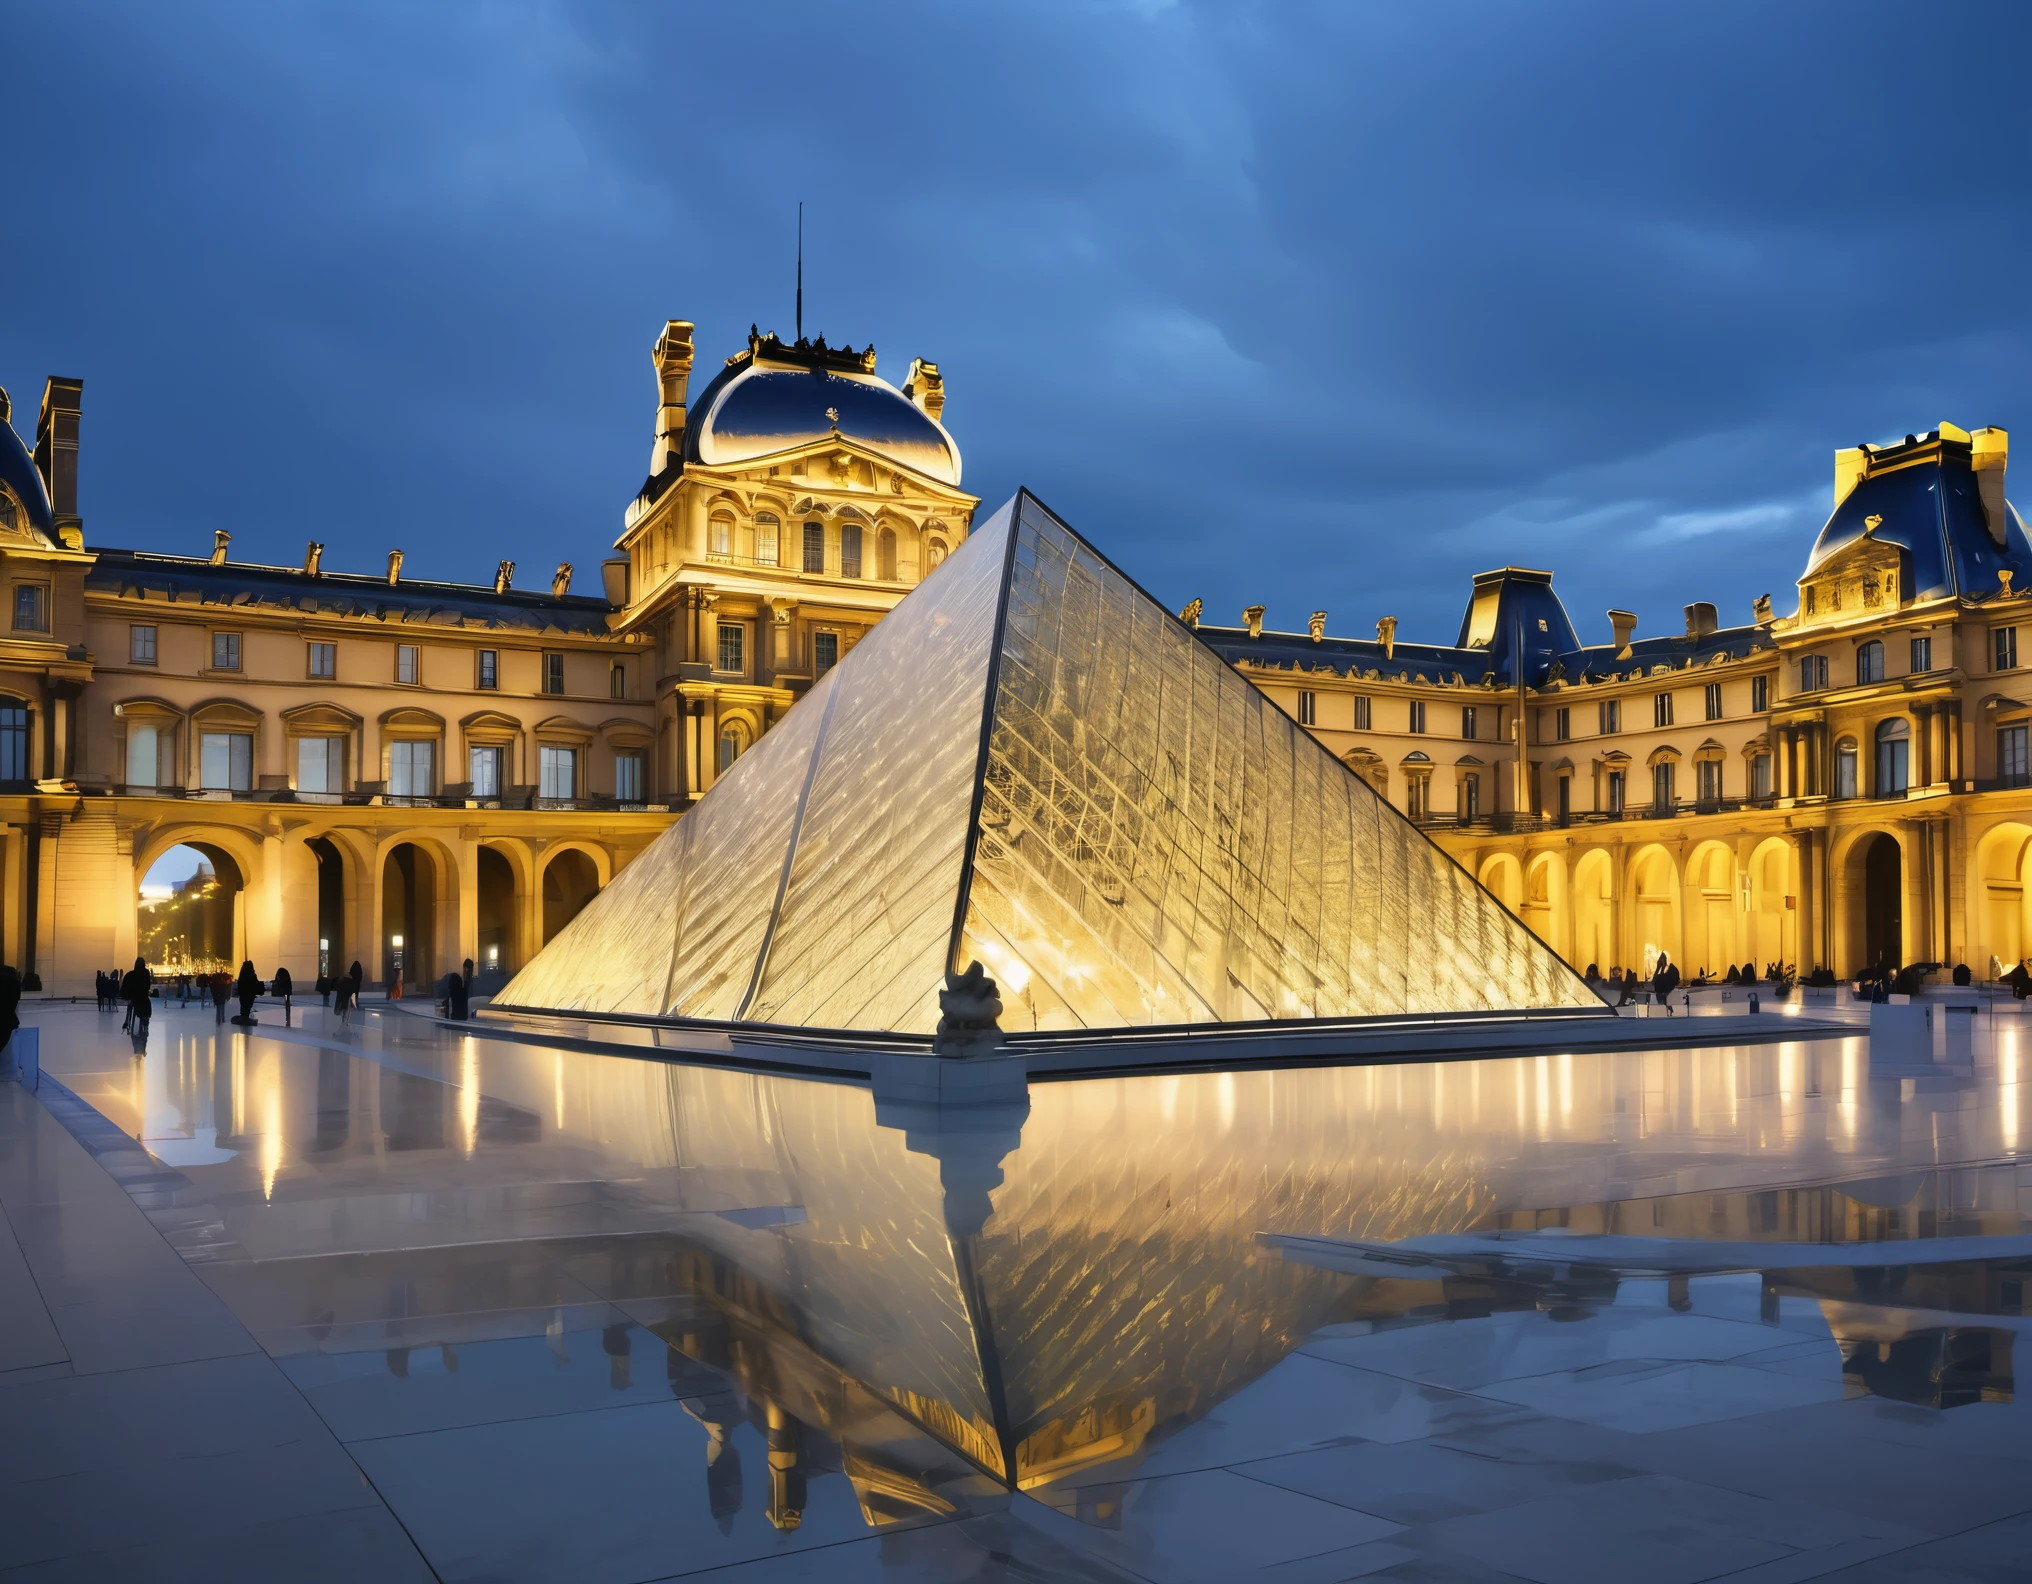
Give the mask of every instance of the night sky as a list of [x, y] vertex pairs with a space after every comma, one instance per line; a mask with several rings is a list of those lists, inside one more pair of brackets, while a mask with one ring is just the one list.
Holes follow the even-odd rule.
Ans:
[[1782, 613], [1829, 502], [1834, 448], [1953, 422], [2018, 433], [2010, 495], [2032, 509], [2027, 250], [2032, 247], [2032, 8], [2008, 5], [1057, 5], [144, 4], [22, 3], [0, 6], [0, 111], [10, 191], [0, 267], [0, 374], [28, 436], [45, 374], [85, 378], [81, 502], [88, 542], [205, 554], [223, 526], [237, 555], [295, 564], [316, 537], [331, 569], [378, 571], [398, 545], [412, 574], [486, 581], [503, 555], [531, 588], [570, 558], [587, 592], [648, 466], [655, 396], [648, 351], [666, 317], [698, 322], [696, 392], [750, 326], [791, 331], [795, 202], [806, 201], [806, 331], [877, 348], [894, 382], [917, 354], [940, 363], [969, 488], [992, 506], [1025, 483], [1173, 607], [1198, 594], [1221, 622], [1258, 600], [1284, 630], [1324, 605], [1331, 632], [1367, 636], [1391, 612], [1409, 639], [1454, 639], [1470, 573], [1506, 562], [1551, 568], [1585, 641], [1607, 639], [1606, 606], [1636, 609], [1642, 634], [1680, 630], [1683, 602], [1711, 598], [1735, 622], [1768, 590]]

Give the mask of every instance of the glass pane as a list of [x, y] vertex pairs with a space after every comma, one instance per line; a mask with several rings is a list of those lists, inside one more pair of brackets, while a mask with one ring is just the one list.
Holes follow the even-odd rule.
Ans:
[[616, 756], [616, 798], [625, 802], [641, 801], [642, 797], [643, 772], [643, 761], [640, 755], [624, 754]]
[[225, 734], [205, 733], [201, 739], [200, 785], [205, 789], [230, 789], [231, 756], [230, 741]]
[[469, 752], [469, 771], [474, 797], [495, 797], [500, 795], [500, 776], [501, 748], [488, 746], [471, 748]]
[[131, 786], [151, 788], [158, 786], [157, 756], [158, 742], [157, 728], [152, 724], [139, 724], [129, 728], [127, 784]]
[[1597, 1003], [1571, 972], [1452, 862], [1286, 715], [1035, 503], [1025, 500], [1015, 559], [978, 844], [960, 960], [978, 955], [1003, 988], [1004, 1028], [1066, 1028]]
[[323, 738], [299, 738], [297, 745], [297, 787], [299, 791], [322, 793], [337, 790], [330, 784], [328, 772], [328, 740]]

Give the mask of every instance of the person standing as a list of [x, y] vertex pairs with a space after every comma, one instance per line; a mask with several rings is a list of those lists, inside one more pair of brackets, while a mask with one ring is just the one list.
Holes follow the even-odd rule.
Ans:
[[357, 976], [358, 964], [336, 982], [336, 1005], [341, 1027], [352, 1027], [352, 1014], [359, 987]]
[[222, 968], [214, 971], [209, 977], [209, 985], [211, 998], [215, 1007], [215, 1023], [224, 1024], [226, 1017], [226, 1009], [231, 989], [231, 978]]
[[18, 1008], [21, 995], [21, 978], [17, 970], [10, 965], [0, 965], [0, 1053], [4, 1053], [11, 1042], [14, 1031], [20, 1026]]
[[1668, 1016], [1672, 1015], [1669, 1000], [1670, 995], [1680, 982], [1679, 969], [1671, 963], [1667, 954], [1661, 952], [1654, 971], [1652, 988], [1655, 1001], [1665, 1006]]
[[124, 1025], [130, 1032], [146, 1035], [152, 1012], [152, 976], [143, 958], [137, 957], [133, 967], [122, 982], [121, 992], [128, 1005], [128, 1017]]
[[286, 966], [279, 966], [272, 982], [271, 993], [285, 1002], [285, 1026], [291, 1026], [291, 1013], [293, 990], [293, 980]]
[[257, 1021], [253, 1014], [254, 1003], [261, 993], [262, 985], [250, 960], [244, 960], [233, 989], [240, 1003], [240, 1013], [233, 1021], [244, 1026], [253, 1026]]

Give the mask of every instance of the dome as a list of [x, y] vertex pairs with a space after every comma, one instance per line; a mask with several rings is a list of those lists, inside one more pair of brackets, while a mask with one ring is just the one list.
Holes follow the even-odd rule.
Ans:
[[29, 451], [9, 422], [0, 421], [0, 533], [8, 530], [37, 532], [53, 543], [57, 542], [52, 511], [42, 479]]
[[710, 466], [731, 466], [829, 439], [836, 435], [944, 484], [959, 486], [962, 461], [955, 442], [943, 427], [893, 386], [873, 374], [873, 348], [866, 353], [825, 349], [824, 344], [785, 346], [772, 336], [754, 338], [749, 353], [735, 359], [698, 395], [687, 424], [684, 460]]

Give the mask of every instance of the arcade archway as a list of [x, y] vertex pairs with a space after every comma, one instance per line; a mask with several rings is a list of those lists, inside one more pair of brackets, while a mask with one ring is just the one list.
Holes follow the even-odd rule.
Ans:
[[155, 858], [140, 883], [137, 913], [137, 951], [157, 973], [236, 971], [245, 953], [244, 876], [237, 861], [223, 849], [201, 841], [176, 844]]

